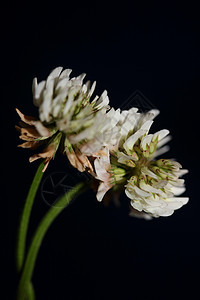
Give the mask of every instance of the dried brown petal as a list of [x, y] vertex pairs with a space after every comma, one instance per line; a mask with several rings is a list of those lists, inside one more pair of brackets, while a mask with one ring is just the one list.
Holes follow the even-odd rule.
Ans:
[[20, 110], [16, 108], [16, 112], [17, 112], [19, 116], [22, 121], [29, 125], [33, 125], [33, 123], [31, 122], [38, 120], [34, 117], [30, 116], [26, 116], [22, 113], [19, 111]]
[[[27, 116], [23, 114], [16, 108], [16, 110], [18, 114], [19, 115], [21, 120], [26, 124], [31, 125], [29, 126], [34, 126], [37, 133], [37, 137], [41, 136], [44, 137], [49, 137], [51, 136], [51, 132], [38, 120], [34, 117], [30, 116]], [[23, 127], [24, 129], [24, 126]]]
[[45, 158], [45, 165], [42, 171], [43, 172], [45, 171], [50, 161], [53, 157], [56, 150], [56, 143], [53, 143], [49, 145], [42, 151], [44, 152], [40, 153], [34, 155], [29, 158], [29, 161], [32, 162], [40, 158]]
[[85, 170], [85, 169], [82, 163], [80, 162], [73, 149], [72, 148], [70, 152], [68, 148], [66, 148], [66, 153], [69, 160], [72, 166], [76, 168], [81, 172], [84, 172]]
[[26, 141], [34, 141], [34, 138], [28, 136], [23, 134], [24, 135], [20, 135], [19, 138]]
[[83, 166], [84, 168], [84, 172], [86, 169], [87, 168], [91, 171], [89, 172], [93, 172], [93, 168], [87, 156], [83, 154], [77, 149], [76, 148], [75, 153], [76, 155], [79, 160]]
[[18, 147], [26, 148], [35, 149], [40, 146], [41, 142], [39, 141], [28, 141], [22, 144], [18, 145]]
[[37, 130], [33, 127], [28, 127], [30, 128], [21, 128], [21, 134], [23, 135], [27, 135], [25, 136], [30, 137], [36, 139], [40, 137], [41, 137]]

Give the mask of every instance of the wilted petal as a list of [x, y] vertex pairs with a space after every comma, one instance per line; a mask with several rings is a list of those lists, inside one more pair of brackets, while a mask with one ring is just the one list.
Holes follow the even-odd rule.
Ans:
[[28, 141], [22, 144], [18, 145], [18, 147], [24, 148], [28, 148], [35, 149], [40, 145], [40, 142], [36, 141]]
[[75, 153], [76, 155], [79, 161], [80, 161], [84, 168], [84, 172], [87, 168], [90, 172], [93, 172], [93, 168], [89, 160], [86, 155], [82, 154], [77, 148], [75, 151]]
[[84, 172], [85, 171], [85, 167], [84, 166], [80, 161], [75, 153], [73, 149], [70, 149], [70, 151], [67, 147], [66, 149], [66, 153], [69, 160], [72, 166], [78, 169], [80, 172]]
[[53, 143], [51, 144], [44, 149], [42, 153], [36, 154], [30, 157], [29, 160], [31, 162], [32, 162], [38, 159], [43, 158], [45, 159], [45, 165], [42, 171], [43, 172], [45, 171], [50, 161], [53, 157], [56, 150], [56, 145], [57, 144]]
[[33, 121], [34, 121], [38, 120], [36, 118], [31, 116], [27, 116], [20, 112], [19, 109], [16, 108], [16, 112], [17, 112], [21, 120], [25, 123], [29, 125], [33, 125]]

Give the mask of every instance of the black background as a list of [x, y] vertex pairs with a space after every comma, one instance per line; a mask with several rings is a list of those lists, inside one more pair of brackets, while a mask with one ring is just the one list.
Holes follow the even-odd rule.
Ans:
[[[161, 111], [151, 130], [169, 129], [173, 137], [167, 157], [174, 157], [191, 172], [185, 176], [187, 189], [185, 195], [190, 197], [189, 203], [169, 217], [147, 221], [130, 218], [125, 203], [120, 209], [113, 206], [106, 207], [96, 201], [94, 193], [90, 191], [83, 195], [61, 214], [47, 233], [39, 254], [33, 278], [37, 299], [87, 299], [179, 299], [185, 295], [193, 299], [198, 294], [199, 270], [199, 195], [198, 191], [199, 179], [198, 171], [199, 151], [198, 115], [199, 107], [199, 83], [200, 75], [199, 52], [200, 48], [199, 37], [200, 32], [198, 8], [190, 2], [186, 5], [175, 1], [171, 2], [120, 2], [112, 4], [100, 2], [87, 3], [69, 2], [39, 3], [26, 1], [4, 4], [1, 21], [2, 61], [1, 65], [2, 129], [2, 202], [1, 206], [2, 222], [2, 237], [6, 240], [1, 245], [3, 252], [2, 260], [6, 291], [4, 299], [14, 299], [17, 280], [14, 264], [14, 248], [18, 221], [24, 200], [38, 164], [37, 162], [30, 165], [28, 161], [29, 151], [17, 148], [18, 136], [14, 128], [19, 119], [14, 110], [16, 106], [27, 115], [37, 115], [37, 111], [32, 103], [31, 80], [36, 76], [39, 81], [45, 79], [51, 70], [56, 67], [72, 68], [74, 77], [85, 71], [89, 80], [97, 80], [96, 94], [101, 94], [104, 89], [108, 90], [111, 106], [122, 107], [127, 98], [136, 90], [141, 91], [150, 102]], [[30, 225], [30, 235], [49, 206], [42, 200], [40, 189], [36, 198]], [[66, 158], [58, 157], [51, 164], [44, 176], [44, 180], [51, 172], [60, 171], [69, 172]], [[127, 201], [123, 194], [121, 200]]]

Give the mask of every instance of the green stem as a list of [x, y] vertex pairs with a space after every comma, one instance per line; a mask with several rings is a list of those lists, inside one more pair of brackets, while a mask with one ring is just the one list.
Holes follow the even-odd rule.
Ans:
[[32, 183], [29, 190], [25, 203], [24, 209], [23, 209], [20, 221], [18, 235], [16, 249], [16, 261], [17, 271], [20, 272], [22, 268], [24, 261], [25, 252], [26, 244], [26, 239], [30, 215], [32, 208], [35, 196], [42, 178], [43, 174], [42, 170], [44, 166], [44, 165], [43, 161], [39, 166], [35, 175]]
[[31, 282], [30, 282], [27, 289], [27, 299], [30, 300], [35, 300], [35, 295], [33, 286]]
[[31, 280], [34, 268], [35, 263], [39, 249], [46, 232], [54, 220], [65, 207], [69, 204], [72, 199], [83, 191], [84, 191], [86, 187], [86, 183], [79, 183], [73, 188], [68, 192], [60, 198], [56, 204], [56, 207], [51, 207], [44, 217], [43, 218], [38, 227], [34, 235], [30, 246], [28, 252], [22, 273], [18, 288], [18, 292], [17, 299], [20, 300], [25, 300], [27, 295], [27, 289], [28, 285]]

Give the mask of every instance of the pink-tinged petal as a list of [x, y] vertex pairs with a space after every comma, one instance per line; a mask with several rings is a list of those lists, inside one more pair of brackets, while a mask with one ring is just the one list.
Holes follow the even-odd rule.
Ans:
[[99, 202], [102, 201], [103, 198], [107, 191], [111, 188], [112, 188], [112, 185], [104, 182], [101, 182], [99, 185], [98, 190], [96, 195], [97, 199]]
[[[100, 156], [96, 153], [98, 152], [99, 154], [99, 147], [100, 149], [98, 141], [97, 142], [93, 140], [91, 141], [90, 141], [84, 144], [79, 147], [80, 151], [86, 155], [95, 157], [96, 156]], [[70, 141], [71, 143], [71, 138]]]
[[109, 170], [110, 166], [109, 154], [107, 155], [99, 157], [101, 158], [96, 158], [94, 162], [95, 171], [97, 175], [97, 177], [96, 178], [102, 181], [107, 182], [110, 180], [111, 176], [112, 175], [108, 172], [107, 171]]

